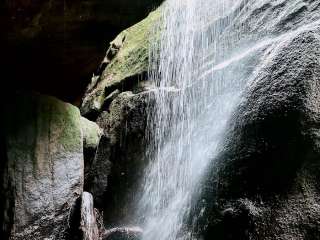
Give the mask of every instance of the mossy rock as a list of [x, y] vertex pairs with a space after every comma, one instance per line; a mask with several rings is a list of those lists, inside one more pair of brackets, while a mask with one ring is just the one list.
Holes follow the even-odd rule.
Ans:
[[[132, 90], [139, 82], [139, 80], [145, 80], [144, 77], [148, 70], [148, 61], [150, 41], [156, 41], [158, 34], [153, 34], [154, 26], [160, 22], [161, 10], [161, 6], [158, 9], [150, 13], [148, 17], [135, 25], [121, 32], [111, 43], [104, 62], [106, 66], [101, 75], [93, 77], [92, 81], [84, 97], [81, 111], [83, 115], [88, 116], [94, 112], [100, 112], [107, 96], [116, 90], [125, 91]], [[112, 59], [107, 55], [112, 51]], [[154, 40], [150, 37], [154, 36]]]
[[120, 47], [119, 51], [114, 59], [106, 69], [103, 74], [101, 84], [103, 86], [108, 87], [124, 79], [134, 75], [140, 74], [148, 70], [148, 63], [149, 47], [151, 39], [150, 35], [156, 22], [157, 24], [160, 17], [160, 11], [159, 9], [149, 14], [147, 18], [135, 25], [119, 34], [115, 40], [110, 45], [115, 45]]
[[83, 138], [84, 148], [97, 148], [98, 145], [102, 134], [102, 131], [99, 126], [95, 123], [83, 117], [81, 117], [81, 123], [83, 135]]
[[14, 94], [11, 101], [4, 104], [4, 115], [1, 127], [5, 138], [6, 154], [5, 169], [1, 176], [0, 182], [1, 188], [5, 193], [4, 197], [7, 201], [3, 214], [10, 216], [10, 212], [12, 217], [6, 219], [8, 225], [13, 229], [6, 229], [10, 234], [12, 239], [33, 239], [64, 239], [68, 226], [69, 213], [75, 201], [82, 191], [83, 187], [83, 173], [84, 169], [83, 156], [83, 143], [80, 114], [79, 109], [52, 97], [34, 94]]

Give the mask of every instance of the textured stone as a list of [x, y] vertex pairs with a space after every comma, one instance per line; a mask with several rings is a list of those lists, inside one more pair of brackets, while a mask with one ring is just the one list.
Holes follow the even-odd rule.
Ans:
[[105, 240], [137, 240], [142, 239], [142, 229], [141, 229], [137, 227], [125, 227], [121, 228], [115, 228], [107, 230], [106, 230], [102, 236], [102, 239]]
[[97, 148], [102, 134], [102, 130], [99, 127], [95, 122], [92, 122], [83, 117], [81, 117], [81, 124], [83, 133], [84, 147], [85, 148], [90, 148], [95, 149]]
[[319, 134], [320, 112], [319, 108], [320, 98], [320, 37], [319, 33], [320, 27], [316, 26], [314, 28], [297, 33], [284, 39], [270, 49], [263, 60], [254, 78], [247, 89], [245, 98], [236, 111], [229, 130], [224, 148], [218, 159], [218, 165], [209, 187], [212, 191], [209, 195], [216, 200], [216, 205], [212, 207], [212, 217], [209, 221], [211, 226], [206, 239], [211, 239], [214, 235], [216, 239], [273, 239], [290, 240], [319, 239], [320, 233], [320, 197], [319, 184], [317, 180], [320, 176], [320, 142]]
[[[97, 149], [100, 143], [100, 140], [103, 144], [103, 139], [101, 139], [102, 135], [102, 129], [95, 123], [90, 121], [83, 117], [81, 117], [81, 123], [83, 135], [84, 151], [83, 149], [84, 155], [84, 189], [87, 190], [88, 188], [88, 184], [89, 186], [92, 180], [93, 182], [93, 178], [98, 177], [97, 174], [97, 169], [93, 168], [97, 151]], [[108, 172], [108, 167], [104, 167], [101, 171], [105, 171]]]
[[82, 232], [82, 239], [85, 240], [99, 240], [99, 230], [97, 222], [96, 210], [94, 209], [93, 200], [93, 196], [89, 193], [84, 191], [81, 197], [81, 213], [80, 228]]
[[19, 94], [13, 96], [10, 102], [6, 103], [3, 110], [4, 114], [3, 124], [6, 147], [7, 160], [5, 164], [5, 169], [1, 177], [1, 190], [7, 200], [2, 213], [5, 217], [4, 225], [6, 233], [16, 240], [23, 239], [65, 239], [68, 227], [69, 212], [82, 191], [83, 185], [83, 144], [80, 113], [76, 107], [62, 102], [54, 98], [38, 95], [29, 95]]
[[95, 199], [96, 206], [104, 210], [104, 216], [108, 223], [111, 223], [129, 215], [128, 212], [132, 207], [134, 196], [136, 192], [136, 183], [141, 177], [142, 173], [142, 169], [145, 164], [145, 136], [146, 120], [147, 116], [146, 112], [149, 94], [148, 92], [144, 92], [137, 94], [130, 92], [123, 92], [111, 103], [109, 111], [102, 112], [96, 121], [103, 130], [104, 128], [104, 134], [99, 145], [98, 150], [90, 171], [92, 173], [86, 189], [92, 193]]
[[[141, 81], [145, 80], [147, 71], [148, 70], [149, 38], [153, 26], [160, 16], [160, 8], [150, 14], [146, 19], [127, 29], [120, 33], [115, 40], [110, 43], [110, 47], [103, 62], [100, 67], [104, 66], [101, 70], [101, 76], [96, 76], [92, 78], [92, 83], [89, 85], [82, 104], [81, 113], [91, 119], [95, 119], [97, 115], [101, 112], [107, 97], [113, 92], [117, 90], [122, 92], [130, 90], [131, 91], [139, 87]], [[114, 52], [110, 58], [109, 52]], [[117, 49], [114, 51], [111, 49]]]
[[[270, 44], [258, 49], [254, 61], [250, 62], [254, 73], [251, 77], [242, 102], [235, 112], [226, 135], [225, 144], [207, 177], [206, 185], [201, 187], [204, 192], [200, 208], [205, 211], [198, 224], [200, 233], [204, 233], [204, 239], [225, 239], [244, 240], [248, 239], [315, 240], [320, 237], [320, 187], [318, 181], [320, 175], [319, 152], [319, 81], [320, 74], [319, 37], [320, 0], [310, 1], [300, 0], [284, 1], [266, 0], [262, 1], [248, 0], [239, 6], [236, 19], [221, 35], [221, 41], [231, 33], [238, 33], [240, 28], [243, 34], [235, 38], [253, 43], [271, 39]], [[141, 173], [138, 166], [147, 160], [142, 156], [145, 150], [143, 138], [145, 132], [146, 106], [151, 103], [149, 98], [141, 105], [136, 105], [134, 99], [151, 93], [136, 91], [135, 77], [125, 77], [123, 69], [135, 69], [135, 61], [131, 62], [125, 58], [121, 59], [121, 49], [125, 49], [125, 40], [130, 46], [130, 41], [120, 35], [111, 46], [97, 77], [88, 88], [82, 111], [86, 114], [94, 113], [93, 117], [104, 130], [105, 142], [98, 151], [97, 166], [102, 163], [110, 162], [111, 171], [103, 177], [103, 188], [99, 190], [104, 194], [96, 199], [101, 201], [100, 207], [105, 209], [107, 224], [122, 225], [126, 223], [117, 220], [128, 220], [130, 205], [135, 197], [132, 179], [138, 179]], [[206, 26], [208, 31], [217, 29], [217, 25], [231, 23], [226, 19], [221, 19]], [[116, 91], [133, 91], [123, 93], [105, 103], [106, 97]], [[139, 59], [139, 55], [131, 55], [132, 58]], [[118, 62], [118, 55], [120, 65], [111, 65]], [[97, 180], [96, 186], [102, 186]], [[134, 115], [129, 115], [132, 110]], [[136, 130], [139, 134], [135, 137]]]

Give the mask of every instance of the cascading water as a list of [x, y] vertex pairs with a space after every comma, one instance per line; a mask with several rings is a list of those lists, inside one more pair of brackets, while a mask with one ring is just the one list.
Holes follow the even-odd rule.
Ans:
[[[199, 198], [199, 192], [200, 184], [207, 168], [212, 162], [218, 150], [227, 123], [244, 87], [246, 67], [238, 63], [233, 65], [232, 57], [233, 51], [241, 34], [241, 28], [231, 34], [225, 34], [226, 30], [235, 19], [241, 8], [243, 1], [233, 0], [168, 0], [164, 5], [162, 11], [162, 17], [155, 32], [161, 32], [159, 41], [153, 41], [150, 53], [150, 68], [149, 77], [154, 82], [155, 90], [153, 91], [154, 105], [149, 117], [148, 127], [150, 144], [147, 153], [150, 163], [146, 170], [141, 199], [138, 208], [137, 215], [142, 221], [144, 233], [143, 240], [149, 240], [196, 239], [196, 229], [186, 223], [190, 220], [194, 200]], [[191, 220], [196, 222], [196, 218], [201, 215], [201, 211]]]

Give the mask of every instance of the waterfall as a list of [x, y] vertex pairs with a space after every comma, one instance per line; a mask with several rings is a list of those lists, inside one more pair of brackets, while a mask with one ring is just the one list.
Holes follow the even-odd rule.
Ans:
[[237, 60], [246, 56], [236, 55], [236, 50], [243, 29], [227, 32], [229, 26], [235, 21], [243, 6], [244, 1], [234, 0], [167, 0], [162, 7], [162, 16], [153, 35], [150, 52], [149, 77], [154, 85], [153, 104], [148, 123], [148, 135], [150, 144], [147, 153], [150, 163], [146, 169], [141, 196], [138, 206], [137, 215], [141, 220], [144, 232], [143, 240], [154, 240], [197, 239], [195, 227], [189, 226], [190, 218], [195, 222], [202, 213], [201, 209], [195, 216], [190, 216], [194, 201], [200, 201], [201, 183], [208, 167], [214, 163], [214, 159], [219, 151], [219, 144], [223, 139], [226, 126], [239, 100], [245, 84], [247, 73], [246, 61]]

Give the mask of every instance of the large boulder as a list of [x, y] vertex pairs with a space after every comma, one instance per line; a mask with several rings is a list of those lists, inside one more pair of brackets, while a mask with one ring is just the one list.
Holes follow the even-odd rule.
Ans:
[[123, 227], [121, 228], [115, 228], [106, 230], [102, 235], [102, 240], [138, 240], [142, 239], [142, 236], [143, 232], [141, 228], [137, 227]]
[[93, 77], [91, 82], [88, 87], [82, 102], [81, 110], [81, 114], [95, 121], [100, 112], [107, 109], [111, 102], [120, 92], [138, 90], [144, 87], [144, 82], [147, 78], [150, 34], [152, 34], [153, 27], [160, 17], [160, 8], [151, 13], [149, 15], [146, 19], [127, 29], [120, 33], [111, 43], [104, 60], [100, 65], [98, 73]]
[[66, 238], [69, 224], [69, 215], [77, 199], [83, 191], [83, 173], [84, 169], [83, 158], [83, 134], [80, 113], [76, 107], [53, 98], [39, 95], [18, 94], [11, 97], [10, 101], [4, 103], [1, 130], [4, 147], [3, 148], [5, 158], [2, 164], [0, 179], [1, 203], [0, 211], [2, 236], [12, 239], [39, 239], [57, 240]]
[[320, 25], [314, 27], [286, 37], [269, 49], [245, 93], [245, 97], [232, 118], [224, 147], [218, 159], [218, 163], [207, 189], [211, 189], [207, 195], [212, 211], [206, 239], [239, 239], [278, 239], [287, 240], [320, 239], [320, 186], [318, 180], [320, 176], [320, 127], [320, 111], [319, 107], [320, 99]]
[[91, 149], [93, 150], [97, 148], [99, 144], [102, 133], [102, 129], [100, 129], [98, 125], [94, 122], [90, 121], [87, 119], [83, 117], [81, 117], [81, 124], [83, 132], [83, 139], [84, 149]]
[[82, 240], [96, 240], [100, 239], [100, 234], [98, 222], [98, 215], [96, 209], [94, 208], [93, 201], [93, 195], [87, 192], [83, 192], [81, 197], [80, 216], [81, 214], [80, 221], [80, 227], [82, 234]]
[[104, 130], [104, 135], [101, 140], [94, 160], [90, 170], [91, 174], [86, 190], [92, 192], [95, 199], [96, 206], [104, 211], [104, 216], [108, 223], [113, 224], [118, 220], [123, 219], [130, 215], [128, 211], [134, 206], [135, 193], [137, 192], [136, 185], [137, 181], [141, 178], [143, 166], [145, 165], [145, 131], [147, 119], [147, 112], [146, 112], [149, 96], [149, 92], [142, 92], [138, 94], [134, 94], [131, 92], [123, 92], [112, 102], [108, 111], [103, 111], [99, 116], [97, 120], [98, 125]]
[[[83, 148], [84, 156], [84, 189], [87, 189], [87, 185], [90, 184], [91, 178], [96, 175], [95, 171], [97, 170], [92, 167], [94, 164], [94, 160], [96, 156], [97, 149], [101, 141], [103, 144], [103, 140], [101, 139], [102, 135], [102, 129], [94, 122], [92, 122], [87, 119], [83, 117], [81, 117], [81, 123], [83, 134], [83, 138], [84, 150]], [[104, 167], [105, 171], [107, 171], [106, 167], [105, 169]]]
[[284, 33], [290, 31], [295, 30], [300, 27], [311, 23], [318, 20], [320, 16], [319, 10], [320, 8], [318, 0], [312, 1], [297, 0], [285, 1], [279, 1], [267, 0], [259, 1], [249, 0], [247, 1], [243, 1], [242, 10], [234, 26], [239, 29], [245, 27], [246, 35], [244, 36], [248, 39], [248, 35], [259, 35], [259, 37], [269, 35], [276, 35], [280, 33]]
[[150, 14], [147, 18], [122, 32], [112, 41], [104, 59], [98, 69], [88, 87], [81, 106], [81, 113], [90, 119], [95, 120], [104, 132], [93, 160], [86, 172], [87, 179], [85, 183], [85, 190], [93, 194], [96, 206], [103, 211], [106, 223], [116, 225], [117, 221], [131, 215], [127, 212], [133, 209], [137, 183], [142, 174], [142, 169], [145, 164], [145, 131], [147, 119], [147, 106], [150, 105], [149, 99], [150, 93], [145, 82], [148, 70], [149, 36], [160, 17], [159, 9]]

